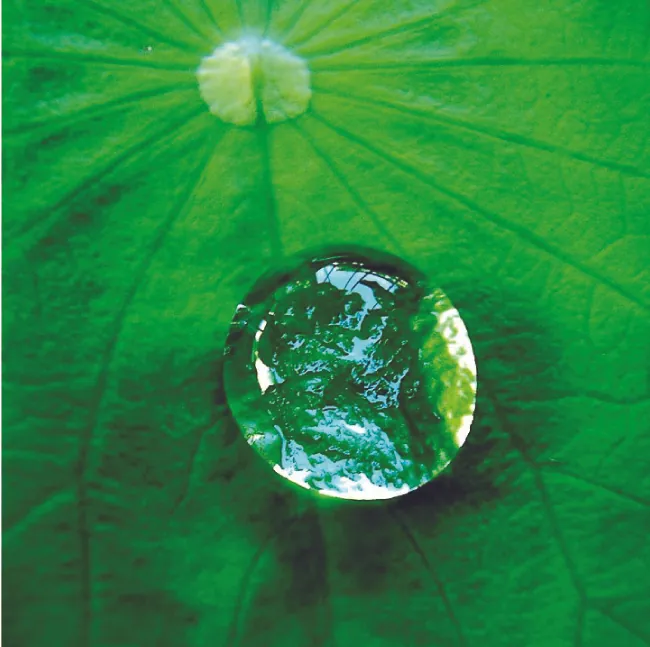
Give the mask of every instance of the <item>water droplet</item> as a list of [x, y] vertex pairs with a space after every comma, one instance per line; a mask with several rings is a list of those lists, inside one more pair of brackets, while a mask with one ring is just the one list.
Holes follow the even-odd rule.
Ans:
[[401, 260], [375, 252], [328, 254], [296, 261], [290, 268], [261, 278], [236, 311], [226, 346], [225, 381], [229, 405], [248, 443], [281, 475], [299, 485], [325, 495], [348, 499], [385, 499], [404, 494], [430, 481], [450, 463], [469, 433], [476, 399], [476, 367], [471, 344], [461, 316], [441, 290], [431, 288], [423, 275]]

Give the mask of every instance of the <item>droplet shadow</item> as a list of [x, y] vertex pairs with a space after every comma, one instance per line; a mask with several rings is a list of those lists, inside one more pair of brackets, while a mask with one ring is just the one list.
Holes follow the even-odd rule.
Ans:
[[269, 638], [277, 631], [278, 642], [284, 632], [293, 632], [304, 644], [327, 645], [330, 625], [328, 600], [327, 553], [317, 506], [310, 493], [290, 484], [271, 470], [269, 465], [247, 444], [228, 407], [223, 382], [222, 359], [215, 374], [213, 430], [205, 440], [204, 454], [214, 455], [214, 462], [201, 474], [179, 509], [180, 515], [192, 516], [211, 502], [236, 535], [240, 535], [257, 549], [238, 580], [231, 582], [223, 594], [236, 598], [236, 611], [223, 644], [243, 646], [258, 644], [260, 634]]

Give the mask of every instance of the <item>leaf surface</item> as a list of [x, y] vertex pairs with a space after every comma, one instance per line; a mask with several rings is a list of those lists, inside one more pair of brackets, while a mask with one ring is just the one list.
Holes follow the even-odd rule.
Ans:
[[[648, 553], [649, 504], [650, 162], [650, 8], [643, 2], [488, 0], [187, 1], [9, 0], [4, 4], [5, 136], [4, 287], [4, 631], [8, 644], [19, 646], [276, 645], [601, 646], [650, 644]], [[473, 431], [449, 474], [391, 505], [338, 506], [295, 495], [247, 447], [227, 410], [221, 382], [221, 352], [235, 307], [261, 274], [287, 256], [311, 248], [359, 244], [397, 253], [429, 274], [460, 310], [473, 340], [479, 372], [479, 397]], [[314, 98], [307, 115], [270, 127], [240, 128], [219, 122], [202, 102], [194, 74], [201, 58], [243, 29], [260, 29], [308, 61]]]

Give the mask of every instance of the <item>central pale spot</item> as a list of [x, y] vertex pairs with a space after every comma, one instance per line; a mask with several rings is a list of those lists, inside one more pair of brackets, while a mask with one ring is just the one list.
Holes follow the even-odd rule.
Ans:
[[241, 126], [250, 126], [261, 120], [274, 123], [297, 117], [307, 110], [311, 98], [310, 73], [305, 61], [291, 53], [285, 48], [269, 40], [255, 37], [246, 37], [234, 42], [228, 42], [216, 48], [212, 54], [203, 58], [197, 72], [200, 91], [212, 113], [224, 121]]

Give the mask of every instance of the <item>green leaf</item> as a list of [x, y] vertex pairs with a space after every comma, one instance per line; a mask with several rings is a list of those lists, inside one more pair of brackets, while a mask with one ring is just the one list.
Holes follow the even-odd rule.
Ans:
[[[650, 7], [639, 0], [316, 0], [261, 2], [254, 0], [7, 0], [4, 4], [4, 581], [4, 636], [9, 646], [328, 645], [595, 646], [650, 644], [648, 563], [650, 515], [649, 273], [650, 197]], [[258, 278], [284, 258], [307, 249], [361, 244], [398, 254], [433, 278], [459, 309], [472, 336], [479, 372], [477, 415], [467, 444], [448, 473], [420, 491], [387, 505], [336, 505], [293, 492], [250, 450], [229, 415], [221, 382], [221, 352], [235, 307]], [[218, 44], [258, 28], [309, 63], [313, 95], [306, 115], [270, 126], [240, 127], [220, 122], [202, 101], [194, 71]]]

